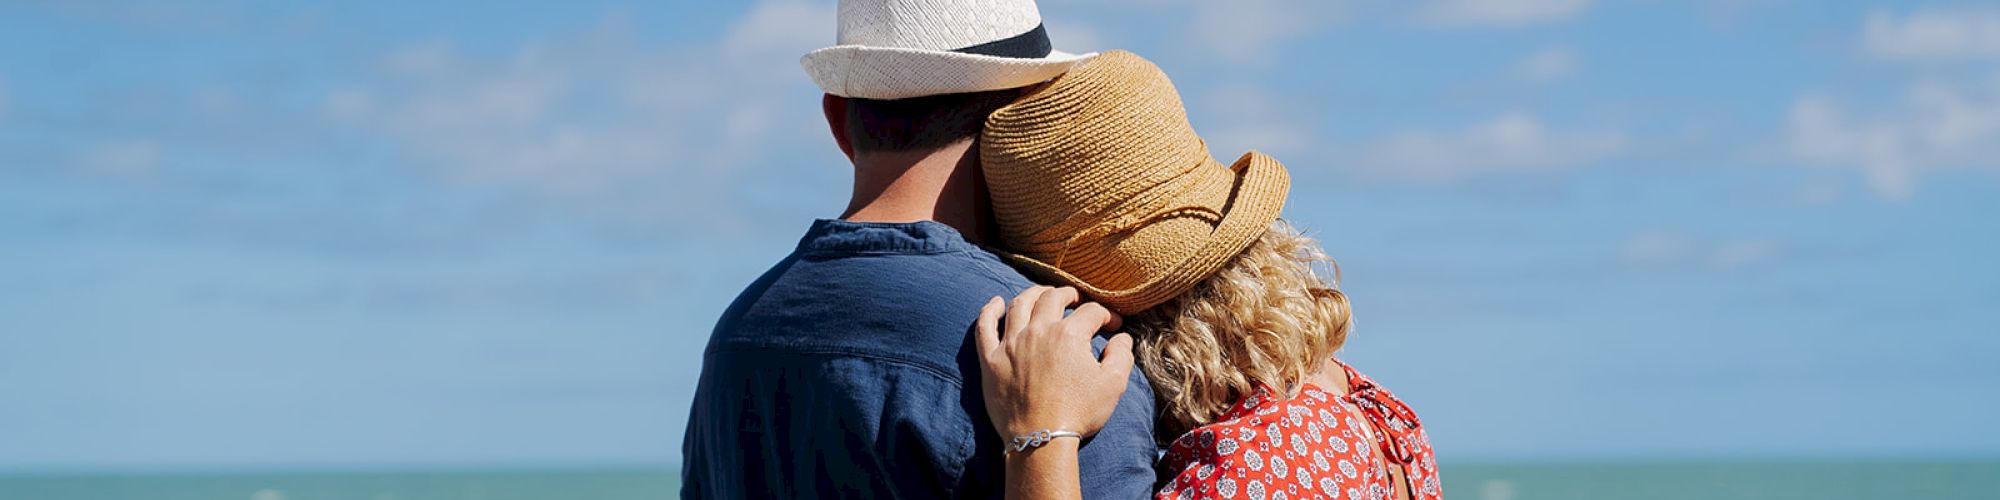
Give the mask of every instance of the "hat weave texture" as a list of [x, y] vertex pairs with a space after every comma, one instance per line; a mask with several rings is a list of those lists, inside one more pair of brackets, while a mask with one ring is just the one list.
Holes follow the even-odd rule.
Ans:
[[1253, 150], [1229, 166], [1216, 161], [1191, 127], [1173, 84], [1156, 65], [1130, 52], [1110, 51], [1090, 60], [989, 116], [980, 144], [983, 169], [993, 202], [1004, 257], [1033, 274], [1077, 287], [1119, 313], [1134, 314], [1186, 292], [1244, 250], [1277, 219], [1289, 187], [1288, 174], [1276, 160]]

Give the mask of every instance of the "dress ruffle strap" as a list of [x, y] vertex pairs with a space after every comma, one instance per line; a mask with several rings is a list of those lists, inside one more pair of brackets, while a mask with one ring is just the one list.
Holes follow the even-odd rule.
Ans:
[[1379, 442], [1386, 459], [1400, 465], [1410, 465], [1416, 458], [1415, 450], [1419, 449], [1422, 424], [1413, 409], [1391, 393], [1344, 362], [1340, 362], [1348, 378], [1351, 389], [1348, 397], [1375, 428], [1385, 436]]

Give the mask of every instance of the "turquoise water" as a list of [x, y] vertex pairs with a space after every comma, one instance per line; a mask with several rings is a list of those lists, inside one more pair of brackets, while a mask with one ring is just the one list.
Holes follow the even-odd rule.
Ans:
[[[2000, 499], [2000, 461], [1987, 462], [1554, 464], [1446, 466], [1444, 473], [1447, 497], [1456, 500], [1686, 499], [1810, 499], [1814, 500], [1923, 498], [1927, 500]], [[624, 500], [676, 498], [677, 480], [672, 472], [648, 470], [607, 470], [603, 471], [516, 471], [403, 473], [325, 473], [165, 475], [0, 475], [0, 500]]]
[[0, 500], [624, 500], [677, 498], [678, 482], [674, 472], [625, 470], [621, 471], [519, 471], [465, 472], [230, 474], [196, 475], [60, 475], [0, 477]]
[[1945, 500], [2000, 499], [2000, 461], [1986, 462], [1823, 463], [1714, 463], [1494, 465], [1447, 467], [1442, 471], [1448, 498], [1460, 500], [1552, 500], [1615, 499], [1646, 500], [1685, 499], [1728, 500], [1738, 499], [1783, 500], [1906, 499]]

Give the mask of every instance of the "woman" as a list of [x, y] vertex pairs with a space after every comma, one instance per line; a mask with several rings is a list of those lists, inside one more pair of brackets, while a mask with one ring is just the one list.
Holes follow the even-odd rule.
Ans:
[[[1315, 243], [1278, 218], [1289, 184], [1282, 164], [1251, 151], [1231, 166], [1214, 161], [1189, 125], [1172, 84], [1155, 65], [1128, 52], [1111, 51], [1100, 56], [992, 114], [981, 137], [982, 163], [993, 201], [1002, 254], [1031, 275], [1070, 286], [1030, 288], [1008, 304], [997, 297], [982, 310], [976, 340], [984, 368], [984, 392], [992, 422], [1009, 447], [1006, 493], [1012, 498], [1076, 498], [1076, 448], [1108, 419], [1135, 359], [1151, 380], [1160, 404], [1160, 435], [1172, 440], [1161, 462], [1160, 498], [1402, 498], [1435, 499], [1441, 496], [1429, 442], [1414, 412], [1376, 384], [1333, 358], [1349, 328], [1348, 302], [1314, 266], [1333, 263]], [[1086, 350], [1095, 332], [1120, 328], [1132, 332], [1113, 336], [1100, 361]], [[1064, 309], [1082, 298], [1093, 299], [1065, 317]]]

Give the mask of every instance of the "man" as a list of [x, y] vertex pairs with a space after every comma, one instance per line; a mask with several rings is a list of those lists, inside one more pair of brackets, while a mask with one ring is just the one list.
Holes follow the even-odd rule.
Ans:
[[[1032, 283], [980, 246], [991, 224], [974, 141], [990, 111], [1012, 100], [1018, 88], [1049, 80], [1089, 57], [1053, 51], [1032, 0], [842, 0], [839, 9], [839, 45], [810, 52], [802, 62], [826, 94], [822, 106], [835, 141], [854, 166], [852, 198], [841, 219], [816, 221], [793, 253], [749, 286], [723, 314], [710, 339], [684, 442], [683, 498], [889, 497], [896, 498], [998, 497], [1003, 491], [1003, 438], [990, 432], [970, 332], [982, 304], [994, 296], [1012, 297]], [[1083, 492], [1094, 499], [1147, 497], [1154, 479], [1153, 393], [1136, 369], [1110, 422], [1079, 449]]]

